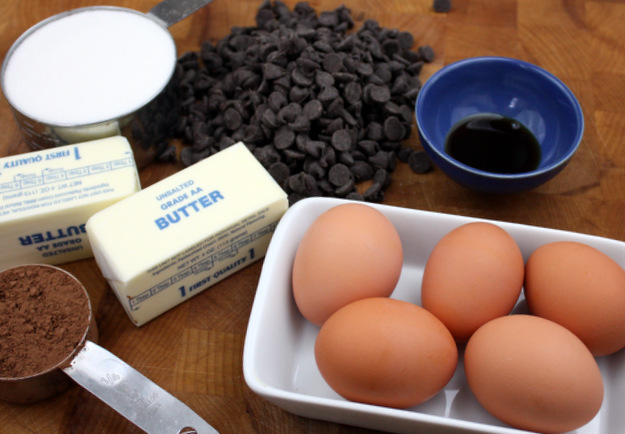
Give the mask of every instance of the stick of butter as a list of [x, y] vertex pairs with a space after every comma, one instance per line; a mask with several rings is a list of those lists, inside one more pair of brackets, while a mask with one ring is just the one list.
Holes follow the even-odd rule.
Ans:
[[144, 189], [140, 192], [92, 216], [87, 223], [87, 231], [92, 242], [96, 262], [132, 321], [140, 326], [230, 275], [264, 256], [275, 227], [288, 206], [287, 195], [243, 143], [239, 142]]
[[140, 183], [131, 147], [126, 137], [119, 136], [21, 154], [0, 159], [0, 269], [27, 263], [59, 264], [91, 257], [92, 251], [85, 228], [87, 219], [98, 211], [140, 190]]

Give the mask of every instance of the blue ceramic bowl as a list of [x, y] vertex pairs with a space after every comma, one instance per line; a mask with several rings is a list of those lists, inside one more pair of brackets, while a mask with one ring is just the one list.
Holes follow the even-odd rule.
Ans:
[[[491, 193], [512, 193], [531, 189], [549, 180], [562, 170], [576, 151], [582, 138], [584, 127], [583, 113], [573, 93], [554, 75], [532, 64], [515, 59], [500, 57], [477, 57], [462, 60], [444, 67], [431, 76], [424, 84], [418, 95], [415, 109], [417, 126], [422, 145], [437, 166], [452, 179], [471, 189]], [[479, 113], [494, 113], [515, 119], [529, 129], [539, 142], [541, 149], [541, 160], [536, 170], [517, 174], [501, 174], [479, 170], [458, 161], [445, 152], [446, 137], [451, 128], [460, 120]]]

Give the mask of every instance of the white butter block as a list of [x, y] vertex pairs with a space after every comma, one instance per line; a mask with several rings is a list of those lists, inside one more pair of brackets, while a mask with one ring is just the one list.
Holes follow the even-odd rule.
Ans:
[[264, 256], [276, 225], [288, 206], [287, 195], [273, 179], [243, 143], [237, 143], [216, 154], [193, 165], [92, 216], [87, 223], [87, 231], [92, 242], [95, 258], [102, 272], [133, 322], [140, 326], [230, 275]]
[[140, 183], [131, 147], [127, 139], [121, 136], [103, 139], [6, 157], [0, 160], [0, 270], [12, 266], [27, 263], [59, 264], [91, 257], [92, 251], [85, 227], [87, 219], [98, 211], [140, 190]]

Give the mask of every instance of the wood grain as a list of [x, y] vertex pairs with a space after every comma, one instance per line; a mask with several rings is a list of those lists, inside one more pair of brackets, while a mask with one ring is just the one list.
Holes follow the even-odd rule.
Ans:
[[[445, 64], [470, 56], [497, 55], [520, 58], [552, 71], [574, 91], [583, 107], [586, 127], [581, 147], [565, 170], [554, 179], [531, 192], [495, 197], [472, 192], [452, 182], [436, 168], [426, 175], [414, 175], [405, 164], [398, 165], [384, 203], [411, 208], [523, 223], [625, 240], [625, 145], [625, 1], [548, 0], [456, 0], [450, 13], [434, 13], [430, 0], [312, 0], [311, 5], [319, 12], [344, 4], [351, 9], [357, 28], [367, 19], [376, 19], [384, 26], [412, 32], [418, 45], [431, 44], [438, 57], [421, 72], [423, 81]], [[99, 343], [185, 402], [222, 433], [354, 433], [366, 430], [302, 418], [291, 414], [255, 395], [245, 384], [242, 371], [242, 355], [246, 328], [262, 264], [256, 263], [140, 328], [132, 325], [92, 259], [62, 265], [84, 283], [92, 299], [100, 334]], [[62, 395], [41, 403], [26, 406], [0, 403], [0, 431], [18, 433], [140, 432], [135, 427], [81, 388], [75, 387]], [[210, 39], [214, 41], [228, 34], [231, 27], [252, 25], [260, 0], [219, 0], [170, 28], [180, 53], [198, 50], [202, 41]], [[2, 59], [18, 35], [39, 21], [67, 9], [98, 4], [119, 5], [147, 12], [157, 0], [3, 0], [0, 4], [0, 55]], [[29, 151], [18, 133], [5, 98], [0, 98], [0, 157]], [[147, 186], [181, 169], [178, 163], [154, 163], [140, 171], [142, 186]], [[412, 147], [420, 148], [416, 133], [408, 140]], [[292, 8], [296, 0], [284, 1]]]

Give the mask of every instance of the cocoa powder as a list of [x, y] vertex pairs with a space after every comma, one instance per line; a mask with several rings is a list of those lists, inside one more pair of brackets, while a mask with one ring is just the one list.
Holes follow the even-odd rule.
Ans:
[[26, 265], [9, 269], [0, 273], [0, 347], [0, 377], [9, 378], [19, 378], [34, 375], [54, 367], [67, 358], [81, 341], [89, 325], [90, 317], [88, 298], [80, 283], [74, 277], [58, 268], [42, 265]]

